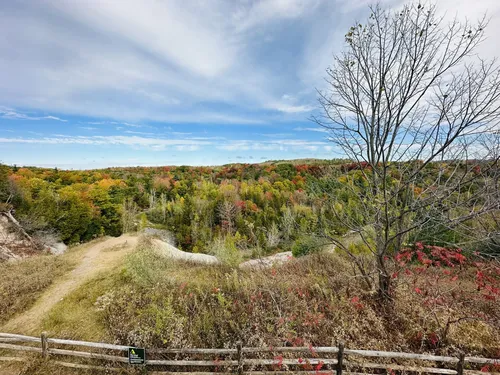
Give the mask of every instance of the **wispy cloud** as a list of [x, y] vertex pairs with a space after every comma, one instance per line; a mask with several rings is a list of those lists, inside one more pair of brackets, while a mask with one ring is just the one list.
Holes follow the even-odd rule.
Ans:
[[283, 138], [293, 136], [293, 134], [291, 133], [259, 133], [255, 135], [257, 135], [262, 137], [271, 138]]
[[232, 16], [232, 20], [236, 26], [237, 30], [240, 32], [249, 30], [263, 24], [274, 23], [284, 20], [291, 20], [303, 17], [306, 13], [313, 13], [320, 1], [316, 0], [259, 0], [261, 1], [250, 2], [240, 7]]
[[153, 150], [164, 150], [170, 147], [182, 147], [176, 149], [181, 150], [186, 147], [184, 150], [190, 150], [189, 147], [207, 145], [211, 142], [197, 140], [183, 139], [174, 139], [150, 138], [135, 136], [69, 136], [59, 135], [56, 137], [25, 138], [0, 138], [0, 143], [39, 144], [50, 144], [54, 145], [63, 144], [73, 144], [86, 145], [103, 146], [122, 145], [126, 146], [147, 148]]
[[316, 151], [323, 147], [327, 146], [328, 142], [298, 140], [290, 139], [280, 139], [265, 141], [243, 140], [228, 140], [215, 137], [218, 141], [214, 142], [215, 139], [198, 137], [191, 138], [175, 139], [134, 136], [69, 136], [60, 134], [56, 134], [51, 137], [46, 137], [38, 133], [39, 138], [0, 138], [0, 143], [39, 144], [74, 144], [100, 146], [122, 145], [132, 147], [140, 147], [152, 150], [163, 150], [172, 147], [180, 151], [194, 151], [206, 146], [212, 146], [219, 150], [232, 151], [253, 150], [284, 151], [289, 149], [294, 150], [305, 150]]
[[299, 131], [303, 131], [316, 132], [325, 133], [329, 133], [328, 129], [327, 129], [320, 127], [297, 127], [292, 130]]
[[280, 104], [275, 107], [278, 111], [286, 113], [301, 113], [314, 111], [315, 107], [310, 105], [292, 105]]
[[[140, 124], [135, 124], [124, 122], [123, 123], [119, 123], [121, 124], [128, 127], [139, 128], [152, 128], [152, 126]], [[112, 124], [117, 124], [116, 122], [112, 122]]]
[[284, 139], [286, 140], [282, 140], [262, 141], [258, 142], [250, 140], [234, 140], [226, 142], [216, 146], [219, 149], [229, 151], [253, 150], [262, 151], [278, 151], [299, 150], [317, 151], [321, 147], [329, 144], [324, 142], [297, 140]]
[[200, 146], [198, 145], [177, 145], [179, 146], [175, 146], [176, 150], [183, 151], [196, 151], [200, 149]]
[[151, 132], [147, 132], [135, 131], [127, 130], [125, 131], [124, 132], [124, 133], [131, 134], [148, 135], [154, 136], [158, 134], [157, 133]]
[[49, 115], [47, 116], [34, 116], [6, 107], [0, 107], [0, 117], [2, 118], [14, 120], [30, 120], [34, 121], [43, 120], [51, 120], [63, 122], [67, 122], [67, 120], [54, 116]]

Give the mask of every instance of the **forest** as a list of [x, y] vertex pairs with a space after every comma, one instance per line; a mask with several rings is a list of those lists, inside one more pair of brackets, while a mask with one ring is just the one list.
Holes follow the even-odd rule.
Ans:
[[[423, 166], [418, 181], [396, 199], [394, 211], [406, 200], [413, 207], [432, 198], [437, 207], [424, 204], [426, 210], [411, 212], [413, 222], [423, 223], [386, 251], [383, 265], [390, 274], [389, 301], [382, 303], [376, 293], [377, 265], [372, 245], [376, 236], [366, 238], [376, 227], [364, 205], [372, 199], [367, 179], [373, 171], [368, 165], [342, 160], [301, 160], [205, 167], [142, 167], [79, 171], [7, 166], [1, 168], [2, 211], [11, 211], [34, 240], [59, 239], [70, 245], [125, 233], [140, 233], [139, 242], [124, 259], [114, 249], [102, 250], [120, 265], [83, 284], [53, 308], [46, 319], [34, 326], [59, 336], [91, 340], [108, 340], [145, 346], [194, 347], [225, 347], [244, 337], [249, 345], [331, 345], [332, 340], [348, 340], [354, 348], [368, 346], [385, 350], [430, 351], [450, 355], [457, 346], [477, 355], [496, 356], [498, 348], [499, 280], [498, 209], [490, 208], [491, 192], [487, 187], [496, 180], [496, 165], [493, 161], [437, 162]], [[0, 310], [5, 321], [32, 305], [40, 293], [77, 262], [86, 246], [76, 246], [61, 256], [35, 256], [19, 262], [4, 262]], [[214, 266], [172, 260], [159, 253], [147, 231], [186, 251], [214, 254], [224, 263]], [[295, 256], [283, 264], [249, 270], [238, 267], [240, 261], [288, 250]], [[437, 177], [460, 181], [461, 190], [445, 191], [449, 198], [434, 201], [439, 191], [433, 184]], [[406, 162], [392, 164], [388, 186], [397, 186], [405, 172], [415, 167]], [[353, 231], [353, 223], [359, 224], [363, 231]], [[480, 216], [467, 214], [476, 210], [483, 212]], [[432, 212], [433, 221], [423, 220]]]
[[[118, 236], [125, 232], [138, 232], [148, 227], [165, 230], [169, 233], [169, 241], [184, 251], [212, 253], [221, 248], [235, 256], [255, 257], [280, 251], [294, 250], [294, 254], [302, 255], [328, 244], [332, 238], [349, 238], [350, 228], [338, 214], [338, 210], [361, 223], [367, 224], [363, 217], [362, 201], [358, 198], [364, 194], [367, 187], [365, 171], [357, 164], [342, 160], [311, 162], [307, 164], [286, 161], [257, 164], [239, 164], [216, 167], [142, 167], [79, 171], [9, 166], [1, 166], [1, 193], [3, 205], [15, 209], [15, 215], [29, 233], [38, 238], [54, 237], [68, 245], [85, 242], [100, 236]], [[448, 227], [436, 216], [432, 222], [412, 231], [406, 239], [408, 243], [422, 241], [431, 245], [460, 246], [473, 251], [499, 252], [497, 212], [492, 211], [481, 220], [470, 219], [455, 227]], [[425, 195], [426, 184], [440, 174], [453, 172], [457, 167], [452, 163], [433, 163], [426, 167], [420, 184], [412, 187], [412, 195]], [[473, 176], [480, 173], [481, 165], [472, 163], [461, 167]], [[353, 252], [363, 252], [366, 245], [355, 240], [348, 245], [355, 248]], [[470, 183], [469, 191], [478, 189], [485, 182], [482, 177]], [[398, 179], [399, 168], [393, 167], [394, 181]]]

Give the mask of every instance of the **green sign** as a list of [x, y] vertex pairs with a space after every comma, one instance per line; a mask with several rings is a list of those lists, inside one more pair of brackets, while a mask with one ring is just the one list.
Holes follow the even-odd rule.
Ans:
[[129, 364], [138, 365], [144, 365], [146, 360], [145, 349], [141, 348], [129, 348], [128, 351]]

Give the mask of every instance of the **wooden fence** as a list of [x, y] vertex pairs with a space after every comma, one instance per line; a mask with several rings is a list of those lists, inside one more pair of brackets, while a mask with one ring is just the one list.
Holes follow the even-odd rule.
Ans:
[[[346, 349], [342, 343], [335, 347], [274, 347], [266, 348], [244, 347], [239, 343], [235, 348], [215, 349], [188, 348], [184, 349], [165, 348], [161, 349], [147, 349], [145, 365], [148, 372], [152, 374], [203, 375], [218, 373], [231, 373], [255, 375], [295, 373], [303, 374], [330, 375], [391, 374], [408, 372], [453, 375], [486, 375], [500, 372], [500, 359], [493, 359], [465, 356], [462, 352], [455, 357], [410, 353]], [[34, 337], [14, 334], [0, 333], [0, 361], [25, 361], [30, 358], [22, 355], [8, 356], [4, 353], [13, 353], [17, 354], [33, 352], [38, 353], [44, 358], [58, 365], [75, 368], [117, 371], [128, 365], [128, 346], [51, 338], [44, 333], [39, 337]]]

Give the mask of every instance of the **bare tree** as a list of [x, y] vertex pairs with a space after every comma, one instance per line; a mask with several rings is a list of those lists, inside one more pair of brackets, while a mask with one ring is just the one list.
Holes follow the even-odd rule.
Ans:
[[150, 190], [149, 197], [149, 208], [150, 210], [154, 209], [156, 202], [156, 192], [155, 188], [151, 188]]
[[131, 197], [124, 199], [122, 207], [122, 218], [121, 216], [123, 234], [124, 233], [132, 232], [137, 230], [136, 216], [138, 215], [139, 211], [137, 205]]
[[160, 198], [160, 206], [162, 214], [162, 219], [164, 224], [166, 222], [167, 212], [167, 200], [166, 195], [165, 193], [161, 193]]
[[285, 240], [289, 240], [295, 228], [296, 224], [295, 218], [291, 208], [287, 206], [282, 212], [281, 224]]
[[[335, 57], [332, 67], [327, 69], [327, 89], [319, 92], [322, 114], [313, 119], [329, 131], [331, 140], [353, 163], [364, 184], [361, 189], [351, 180], [352, 197], [362, 212], [362, 221], [346, 214], [333, 194], [331, 200], [337, 216], [350, 231], [356, 232], [375, 256], [377, 273], [374, 277], [363, 271], [366, 282], [376, 285], [381, 299], [389, 298], [391, 280], [386, 260], [389, 253], [401, 247], [409, 234], [432, 221], [436, 215], [449, 228], [498, 208], [497, 172], [498, 151], [481, 147], [481, 141], [487, 138], [498, 138], [500, 107], [500, 73], [495, 61], [488, 62], [474, 55], [476, 48], [484, 39], [485, 18], [475, 25], [455, 19], [448, 25], [437, 15], [435, 5], [405, 5], [400, 11], [387, 11], [378, 6], [372, 7], [368, 21], [364, 24], [356, 23], [345, 36], [346, 50]], [[357, 262], [356, 258], [338, 238], [330, 238]]]
[[219, 217], [222, 222], [222, 226], [227, 232], [231, 234], [234, 228], [234, 221], [238, 213], [238, 208], [232, 201], [225, 200], [218, 206], [218, 213]]
[[281, 240], [281, 233], [279, 229], [277, 224], [273, 221], [270, 228], [266, 230], [266, 244], [268, 248], [273, 248], [279, 245], [279, 244]]

